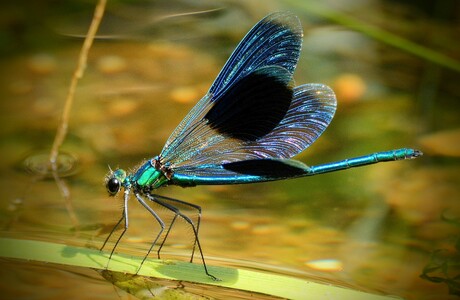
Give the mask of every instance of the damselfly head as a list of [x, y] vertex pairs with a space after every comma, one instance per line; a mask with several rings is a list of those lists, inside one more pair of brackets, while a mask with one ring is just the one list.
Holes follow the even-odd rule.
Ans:
[[121, 188], [122, 185], [126, 178], [126, 173], [125, 171], [121, 169], [117, 169], [113, 172], [109, 167], [110, 171], [106, 178], [106, 183], [105, 181], [106, 188], [110, 196], [114, 196], [118, 193]]

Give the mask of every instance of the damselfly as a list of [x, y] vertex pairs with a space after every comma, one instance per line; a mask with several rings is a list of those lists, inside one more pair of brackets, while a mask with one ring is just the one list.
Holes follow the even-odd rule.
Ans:
[[[124, 228], [111, 252], [109, 260], [128, 227], [128, 201], [132, 193], [160, 225], [160, 229], [138, 269], [139, 270], [155, 245], [159, 244], [158, 255], [175, 221], [180, 217], [191, 226], [194, 236], [194, 243], [191, 260], [197, 247], [206, 273], [210, 278], [217, 279], [208, 272], [198, 234], [200, 225], [201, 208], [197, 205], [156, 194], [157, 189], [168, 185], [191, 186], [253, 183], [316, 175], [386, 161], [409, 159], [423, 155], [420, 151], [406, 148], [370, 154], [315, 166], [308, 166], [301, 162], [289, 159], [307, 148], [321, 135], [330, 123], [336, 110], [336, 98], [334, 93], [327, 85], [315, 84], [293, 85], [293, 74], [299, 58], [303, 34], [301, 25], [297, 17], [290, 13], [281, 12], [269, 15], [256, 24], [239, 44], [226, 63], [207, 93], [188, 114], [170, 136], [160, 154], [146, 161], [134, 173], [128, 173], [122, 169], [111, 170], [106, 179], [106, 188], [111, 196], [115, 196], [120, 190], [124, 189], [124, 208], [120, 219], [104, 243], [103, 248], [117, 227], [124, 221]], [[148, 201], [158, 204], [175, 214], [168, 227], [156, 212], [148, 205]], [[179, 206], [186, 206], [196, 211], [199, 217], [195, 221], [180, 210]]]

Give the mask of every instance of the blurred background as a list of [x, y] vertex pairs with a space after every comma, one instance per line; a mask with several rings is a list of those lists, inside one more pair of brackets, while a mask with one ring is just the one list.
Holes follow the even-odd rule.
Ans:
[[[319, 140], [296, 158], [309, 166], [395, 148], [407, 147], [423, 150], [424, 156], [415, 160], [386, 163], [308, 178], [240, 186], [203, 186], [192, 188], [166, 187], [157, 193], [201, 205], [203, 210], [200, 238], [208, 264], [254, 268], [409, 299], [456, 299], [460, 294], [460, 172], [460, 89], [460, 2], [453, 0], [433, 1], [391, 0], [321, 1], [321, 5], [300, 0], [202, 1], [191, 0], [133, 1], [108, 1], [102, 24], [90, 52], [84, 76], [79, 83], [71, 116], [68, 135], [62, 149], [63, 182], [70, 192], [70, 201], [64, 199], [56, 182], [43, 173], [44, 161], [51, 147], [79, 51], [93, 14], [95, 1], [19, 1], [3, 3], [0, 15], [0, 123], [1, 190], [0, 205], [0, 236], [53, 242], [99, 249], [121, 214], [122, 200], [108, 196], [103, 183], [109, 166], [133, 170], [143, 161], [158, 154], [170, 134], [190, 109], [206, 92], [236, 45], [256, 22], [271, 12], [289, 9], [299, 17], [304, 29], [304, 43], [295, 78], [297, 84], [315, 82], [329, 84], [337, 94], [338, 107], [334, 120]], [[67, 298], [110, 299], [131, 297], [91, 270], [17, 261], [0, 260], [0, 298], [62, 299]], [[133, 200], [130, 207], [130, 228], [118, 248], [118, 252], [144, 256], [158, 225], [146, 211]], [[165, 246], [163, 257], [188, 261], [193, 244], [193, 232], [183, 224], [178, 224]], [[209, 288], [209, 295], [218, 298], [222, 295], [218, 288]]]

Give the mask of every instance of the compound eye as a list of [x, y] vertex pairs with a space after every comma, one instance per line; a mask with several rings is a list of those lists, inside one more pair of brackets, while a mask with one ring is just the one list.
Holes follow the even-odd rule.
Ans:
[[121, 185], [120, 181], [116, 178], [111, 178], [107, 181], [106, 186], [107, 190], [110, 195], [113, 196], [117, 194], [120, 189]]

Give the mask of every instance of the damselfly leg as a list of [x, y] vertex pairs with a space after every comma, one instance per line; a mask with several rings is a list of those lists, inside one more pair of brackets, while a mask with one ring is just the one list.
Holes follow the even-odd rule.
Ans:
[[[209, 273], [207, 268], [202, 249], [198, 236], [198, 232], [201, 214], [201, 209], [199, 206], [180, 200], [162, 196], [156, 195], [146, 194], [148, 199], [169, 210], [175, 214], [172, 221], [162, 242], [160, 246], [158, 251], [158, 255], [166, 240], [173, 225], [178, 217], [182, 218], [185, 222], [189, 224], [193, 231], [194, 237], [194, 243], [191, 260], [193, 260], [193, 254], [197, 246], [201, 257], [204, 269], [206, 274], [214, 280], [220, 280]], [[180, 211], [180, 209], [168, 202], [172, 202], [194, 208], [199, 212], [197, 224], [194, 223], [192, 219]]]
[[[198, 237], [201, 219], [201, 214], [202, 210], [200, 206], [184, 201], [172, 198], [159, 195], [151, 195], [163, 202], [172, 202], [171, 206], [175, 207], [174, 204], [178, 204], [189, 208], [196, 211], [197, 217], [196, 224], [195, 229], [196, 227], [196, 237]], [[178, 216], [182, 216], [176, 212], [164, 237], [164, 238], [157, 251], [158, 258], [160, 258], [160, 254], [161, 250], [164, 245], [175, 222]], [[191, 255], [190, 262], [193, 262], [194, 255], [196, 248], [197, 244], [197, 240], [195, 237]], [[171, 211], [175, 212], [174, 210]]]

